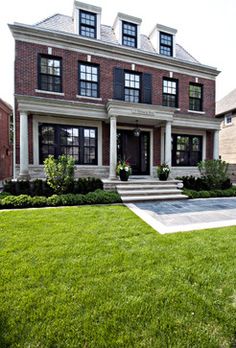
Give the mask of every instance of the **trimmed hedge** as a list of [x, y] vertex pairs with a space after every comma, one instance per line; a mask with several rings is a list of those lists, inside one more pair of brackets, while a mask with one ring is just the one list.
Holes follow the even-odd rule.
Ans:
[[[184, 188], [191, 190], [198, 191], [211, 191], [213, 187], [215, 187], [214, 183], [207, 177], [205, 176], [199, 177], [195, 177], [191, 175], [192, 176], [188, 176], [178, 177], [175, 179], [182, 180], [183, 182]], [[232, 185], [229, 178], [219, 184], [219, 186], [217, 189], [223, 190], [228, 189], [232, 187]]]
[[[16, 196], [21, 195], [28, 195], [33, 197], [36, 196], [42, 196], [49, 197], [55, 193], [45, 180], [37, 179], [32, 181], [9, 181], [4, 184], [3, 192], [4, 191]], [[76, 194], [86, 194], [90, 192], [93, 192], [99, 189], [103, 189], [103, 184], [101, 180], [97, 178], [89, 177], [84, 178], [79, 178], [74, 180], [73, 184], [69, 187], [67, 192], [65, 194], [71, 193]]]
[[184, 188], [183, 193], [192, 199], [197, 198], [202, 198], [221, 197], [232, 197], [236, 196], [236, 187], [231, 187], [231, 188], [223, 190], [210, 190], [208, 191], [204, 190], [200, 191], [185, 189]]
[[28, 195], [21, 195], [17, 196], [2, 194], [0, 194], [0, 209], [19, 208], [41, 207], [52, 206], [52, 207], [59, 206], [71, 206], [75, 205], [96, 204], [103, 204], [120, 203], [121, 199], [118, 193], [114, 192], [110, 192], [101, 190], [96, 190], [95, 192], [91, 192], [85, 195], [81, 194], [71, 194], [53, 195], [49, 197], [39, 196], [32, 197]]

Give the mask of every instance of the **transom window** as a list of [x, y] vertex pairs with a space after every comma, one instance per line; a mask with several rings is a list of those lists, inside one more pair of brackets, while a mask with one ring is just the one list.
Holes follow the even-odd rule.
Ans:
[[140, 75], [138, 74], [136, 74], [125, 72], [125, 90], [124, 97], [125, 101], [136, 103], [139, 103], [140, 101]]
[[97, 22], [96, 14], [89, 12], [81, 10], [80, 11], [80, 23], [79, 32], [81, 36], [83, 36], [91, 38], [96, 38], [96, 20]]
[[55, 92], [62, 92], [62, 62], [61, 58], [60, 58], [49, 56], [40, 55], [39, 58], [39, 89], [41, 90]]
[[178, 107], [178, 91], [177, 89], [178, 85], [178, 81], [176, 80], [165, 78], [163, 80], [163, 106], [176, 107]]
[[173, 36], [169, 34], [161, 32], [160, 35], [160, 54], [168, 56], [172, 56], [173, 54]]
[[202, 136], [190, 135], [183, 135], [173, 134], [172, 137], [172, 165], [175, 166], [195, 166], [199, 163], [198, 162], [202, 160]]
[[137, 48], [137, 25], [135, 24], [130, 23], [126, 22], [122, 22], [122, 44], [126, 46], [133, 47]]
[[99, 76], [99, 67], [96, 65], [87, 64], [79, 63], [79, 95], [88, 97], [92, 97], [96, 98], [99, 97], [99, 80], [98, 82]]
[[74, 159], [76, 164], [97, 164], [97, 129], [88, 127], [67, 126], [46, 124], [39, 125], [40, 161], [41, 165], [44, 160], [49, 155], [54, 155], [55, 158], [63, 154], [67, 155], [71, 155]]
[[190, 83], [189, 88], [189, 109], [195, 111], [202, 111], [202, 85]]

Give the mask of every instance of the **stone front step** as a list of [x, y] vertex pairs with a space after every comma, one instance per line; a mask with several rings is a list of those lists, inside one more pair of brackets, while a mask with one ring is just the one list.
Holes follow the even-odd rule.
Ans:
[[158, 201], [173, 200], [177, 200], [184, 199], [188, 198], [188, 197], [182, 194], [173, 194], [169, 195], [165, 194], [166, 195], [158, 195], [144, 196], [146, 195], [138, 196], [123, 196], [121, 197], [123, 202], [126, 203], [134, 202], [151, 201]]
[[152, 196], [163, 195], [168, 194], [166, 195], [175, 194], [179, 194], [179, 189], [154, 189], [154, 188], [151, 190], [141, 189], [129, 190], [117, 189], [117, 192], [122, 196], [134, 196], [139, 195]]
[[181, 181], [177, 180], [160, 181], [156, 179], [149, 179], [151, 178], [143, 179], [132, 179], [124, 182], [119, 180], [103, 180], [104, 188], [109, 190], [114, 189], [120, 194], [121, 198], [124, 203], [132, 202], [149, 201], [172, 200], [183, 199], [187, 198], [178, 187]]

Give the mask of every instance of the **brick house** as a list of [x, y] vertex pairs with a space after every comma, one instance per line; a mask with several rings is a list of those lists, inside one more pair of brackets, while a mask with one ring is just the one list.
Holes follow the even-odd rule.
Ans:
[[11, 131], [12, 111], [12, 107], [7, 103], [1, 99], [0, 100], [0, 182], [6, 179], [8, 179], [12, 177], [12, 167], [13, 159], [12, 153], [13, 155], [12, 146]]
[[73, 17], [57, 14], [34, 25], [27, 25], [16, 23], [9, 26], [15, 41], [15, 78], [16, 176], [22, 178], [43, 176], [43, 160], [50, 154], [57, 156], [63, 153], [72, 155], [78, 165], [77, 175], [88, 175], [114, 179], [116, 175], [115, 170], [118, 158], [125, 158], [130, 161], [134, 175], [146, 176], [156, 176], [156, 168], [163, 160], [172, 167], [171, 176], [195, 173], [197, 161], [204, 159], [218, 158], [219, 123], [215, 117], [215, 79], [219, 72], [216, 68], [201, 64], [176, 42], [177, 31], [172, 28], [157, 24], [148, 36], [140, 33], [142, 19], [121, 13], [118, 14], [112, 27], [101, 24], [102, 8], [74, 1]]
[[216, 117], [221, 120], [221, 127], [219, 139], [219, 153], [222, 159], [223, 160], [231, 164], [236, 164], [236, 88], [226, 96], [216, 103]]

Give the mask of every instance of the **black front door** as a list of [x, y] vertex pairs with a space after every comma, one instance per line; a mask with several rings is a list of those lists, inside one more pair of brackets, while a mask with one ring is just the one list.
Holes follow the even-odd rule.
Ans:
[[131, 166], [132, 170], [132, 175], [150, 175], [150, 136], [149, 132], [141, 132], [139, 136], [134, 136], [133, 131], [129, 130], [117, 130], [117, 156], [119, 161], [123, 159], [128, 160]]

